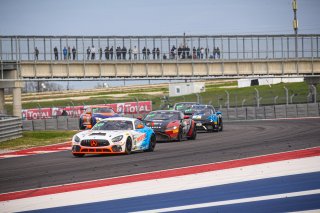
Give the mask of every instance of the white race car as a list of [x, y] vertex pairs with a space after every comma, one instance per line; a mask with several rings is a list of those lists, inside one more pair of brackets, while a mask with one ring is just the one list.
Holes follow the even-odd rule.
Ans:
[[111, 154], [122, 153], [129, 154], [133, 151], [153, 151], [155, 147], [156, 143], [156, 139], [155, 134], [152, 129], [144, 125], [142, 121], [134, 118], [116, 117], [108, 118], [102, 120], [98, 123], [90, 130], [80, 132], [73, 136], [72, 141], [72, 154], [77, 157], [82, 157], [86, 154]]

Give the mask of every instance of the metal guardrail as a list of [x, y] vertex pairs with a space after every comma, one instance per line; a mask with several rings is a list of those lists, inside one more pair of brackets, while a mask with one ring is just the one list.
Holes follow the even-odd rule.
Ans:
[[21, 119], [17, 117], [13, 117], [2, 115], [0, 115], [0, 142], [21, 137], [22, 137], [22, 123]]
[[3, 61], [9, 60], [20, 61], [26, 60], [31, 61], [37, 60], [42, 61], [54, 61], [61, 60], [70, 62], [75, 61], [115, 61], [131, 60], [135, 61], [139, 60], [143, 61], [152, 60], [160, 61], [165, 60], [181, 60], [185, 59], [196, 60], [214, 59], [231, 60], [274, 59], [307, 58], [319, 58], [320, 54], [319, 46], [320, 40], [320, 34], [300, 34], [298, 35], [290, 34], [272, 35], [182, 35], [168, 36], [164, 35], [160, 36], [26, 36], [22, 35], [12, 36], [0, 36], [0, 60]]

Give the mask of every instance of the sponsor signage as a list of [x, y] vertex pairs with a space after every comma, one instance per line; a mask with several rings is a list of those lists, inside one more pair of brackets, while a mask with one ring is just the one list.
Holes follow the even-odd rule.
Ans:
[[[79, 117], [84, 111], [86, 108], [91, 106], [92, 105], [87, 105], [85, 106], [72, 106], [64, 107], [44, 108], [26, 109], [22, 110], [22, 118], [26, 120], [44, 119], [49, 118], [60, 116], [62, 116], [64, 111], [65, 111], [66, 115], [75, 117]], [[139, 114], [148, 113], [152, 111], [152, 101], [143, 101], [139, 102], [128, 102], [122, 103], [102, 104], [98, 105], [101, 106], [107, 106], [113, 109], [116, 113], [121, 114]]]

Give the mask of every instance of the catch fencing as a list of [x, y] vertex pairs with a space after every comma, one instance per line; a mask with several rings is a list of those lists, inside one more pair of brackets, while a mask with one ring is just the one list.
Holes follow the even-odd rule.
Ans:
[[[269, 119], [286, 118], [309, 117], [319, 117], [320, 113], [320, 103], [309, 103], [307, 104], [300, 104], [278, 105], [274, 105], [258, 107], [225, 108], [219, 110], [222, 112], [224, 121], [241, 120]], [[58, 130], [79, 130], [79, 118], [64, 116], [59, 117], [50, 119], [30, 120], [23, 120], [22, 122], [23, 130], [30, 131]], [[125, 115], [131, 117], [137, 117], [138, 113], [134, 115]]]
[[251, 107], [231, 108], [227, 108], [219, 109], [222, 113], [224, 120], [244, 120], [267, 119], [287, 118], [308, 117], [319, 117], [320, 107], [320, 103], [310, 103], [306, 104], [299, 104], [279, 105], [275, 105], [256, 107]]

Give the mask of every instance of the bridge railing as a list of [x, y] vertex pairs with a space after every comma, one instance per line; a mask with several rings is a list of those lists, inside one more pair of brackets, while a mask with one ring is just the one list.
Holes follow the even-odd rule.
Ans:
[[[99, 60], [104, 61], [143, 60], [159, 61], [164, 60], [182, 60], [186, 59], [193, 60], [215, 59], [230, 60], [274, 59], [307, 58], [319, 58], [320, 52], [319, 48], [320, 38], [320, 34], [303, 34], [297, 36], [289, 34], [287, 35], [230, 35], [214, 36], [206, 35], [196, 36], [197, 35], [184, 36], [90, 36], [0, 36], [0, 60], [30, 60], [53, 61], [58, 60], [79, 61], [90, 61]], [[121, 50], [117, 51], [118, 46]]]

